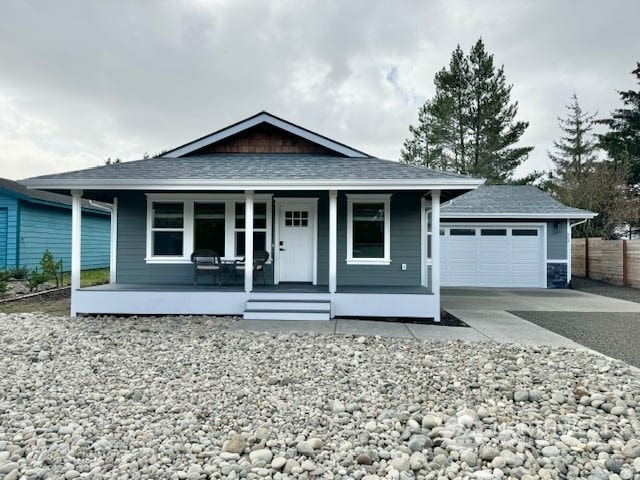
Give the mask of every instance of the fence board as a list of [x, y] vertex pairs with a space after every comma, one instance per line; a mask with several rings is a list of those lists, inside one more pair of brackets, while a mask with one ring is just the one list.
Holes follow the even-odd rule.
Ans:
[[[599, 280], [618, 285], [623, 285], [626, 277], [626, 284], [633, 287], [640, 288], [640, 240], [605, 240], [598, 238], [588, 238], [588, 250], [585, 239], [572, 239], [572, 275], [579, 277], [587, 276], [592, 279]], [[623, 257], [626, 251], [626, 259]], [[622, 246], [626, 243], [626, 247]]]

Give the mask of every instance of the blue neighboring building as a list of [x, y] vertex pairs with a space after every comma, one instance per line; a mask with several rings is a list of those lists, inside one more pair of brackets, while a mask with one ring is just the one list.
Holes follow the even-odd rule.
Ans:
[[[43, 253], [47, 248], [57, 260], [63, 260], [63, 270], [69, 271], [71, 266], [71, 197], [37, 190], [29, 190], [17, 182], [0, 178], [0, 269], [23, 265], [31, 269], [38, 267]], [[83, 201], [82, 224], [82, 270], [110, 267], [110, 212]]]

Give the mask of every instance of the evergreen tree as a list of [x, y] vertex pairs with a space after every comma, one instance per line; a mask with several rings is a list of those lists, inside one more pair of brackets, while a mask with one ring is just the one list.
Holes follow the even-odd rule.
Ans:
[[491, 183], [500, 183], [506, 181], [518, 165], [525, 160], [533, 147], [514, 147], [528, 126], [528, 122], [516, 122], [517, 102], [510, 103], [511, 86], [507, 84], [503, 67], [495, 68], [493, 57], [486, 52], [484, 44], [480, 38], [466, 57], [459, 45], [453, 52], [448, 69], [444, 68], [436, 74], [434, 81], [436, 92], [434, 98], [427, 101], [419, 111], [419, 121], [417, 126], [410, 126], [411, 135], [404, 143], [401, 153], [402, 161], [485, 178]]
[[[640, 178], [640, 91], [627, 90], [619, 92], [622, 102], [628, 108], [620, 108], [613, 111], [611, 118], [600, 120], [599, 123], [609, 126], [609, 131], [598, 137], [602, 147], [609, 155], [617, 169], [627, 170], [629, 183], [639, 190]], [[636, 76], [640, 84], [640, 61], [635, 70], [631, 73]]]
[[574, 93], [569, 104], [565, 106], [568, 112], [566, 118], [558, 117], [559, 126], [563, 133], [560, 139], [553, 142], [556, 153], [548, 152], [549, 157], [553, 162], [555, 167], [554, 178], [559, 187], [569, 189], [574, 188], [584, 177], [589, 171], [593, 163], [597, 158], [598, 146], [594, 138], [592, 131], [595, 120], [595, 114], [587, 114], [580, 105], [576, 94]]

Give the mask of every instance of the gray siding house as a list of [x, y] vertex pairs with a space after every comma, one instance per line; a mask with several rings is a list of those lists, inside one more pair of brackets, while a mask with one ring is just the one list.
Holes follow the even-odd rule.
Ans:
[[[76, 213], [82, 198], [113, 203], [116, 226], [113, 230], [114, 279], [110, 285], [79, 288], [81, 218], [74, 214], [71, 313], [186, 314], [231, 314], [253, 319], [328, 319], [335, 316], [430, 317], [440, 320], [440, 242], [431, 242], [432, 232], [440, 232], [440, 206], [483, 183], [475, 178], [379, 159], [262, 111], [254, 116], [153, 158], [28, 179], [28, 187], [72, 194]], [[191, 253], [202, 248], [213, 250], [221, 257], [221, 273], [195, 285]], [[270, 256], [263, 270], [237, 268], [236, 261], [250, 266], [262, 251]]]

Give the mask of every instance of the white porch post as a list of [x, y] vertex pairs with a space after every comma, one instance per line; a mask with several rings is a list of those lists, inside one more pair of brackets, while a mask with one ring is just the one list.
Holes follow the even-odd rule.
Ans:
[[566, 225], [567, 233], [567, 276], [566, 281], [567, 279], [567, 284], [571, 284], [572, 274], [572, 230], [571, 226], [570, 219], [567, 219]]
[[76, 296], [76, 292], [80, 287], [81, 257], [81, 229], [82, 199], [82, 190], [72, 190], [72, 234], [71, 257], [71, 308], [70, 314], [73, 318], [77, 315], [77, 311], [75, 307], [74, 297]]
[[329, 193], [329, 293], [335, 293], [337, 288], [337, 191], [332, 189]]
[[244, 278], [245, 292], [250, 293], [253, 287], [253, 235], [254, 199], [254, 192], [249, 190], [245, 191], [245, 267]]
[[110, 283], [116, 283], [117, 255], [117, 233], [118, 211], [118, 198], [114, 196], [111, 211], [111, 232], [110, 255]]
[[431, 274], [431, 286], [434, 297], [436, 301], [436, 310], [434, 313], [434, 322], [440, 322], [440, 236], [440, 190], [434, 190], [431, 192], [432, 208], [432, 214], [431, 225], [432, 229], [431, 242], [432, 263]]

